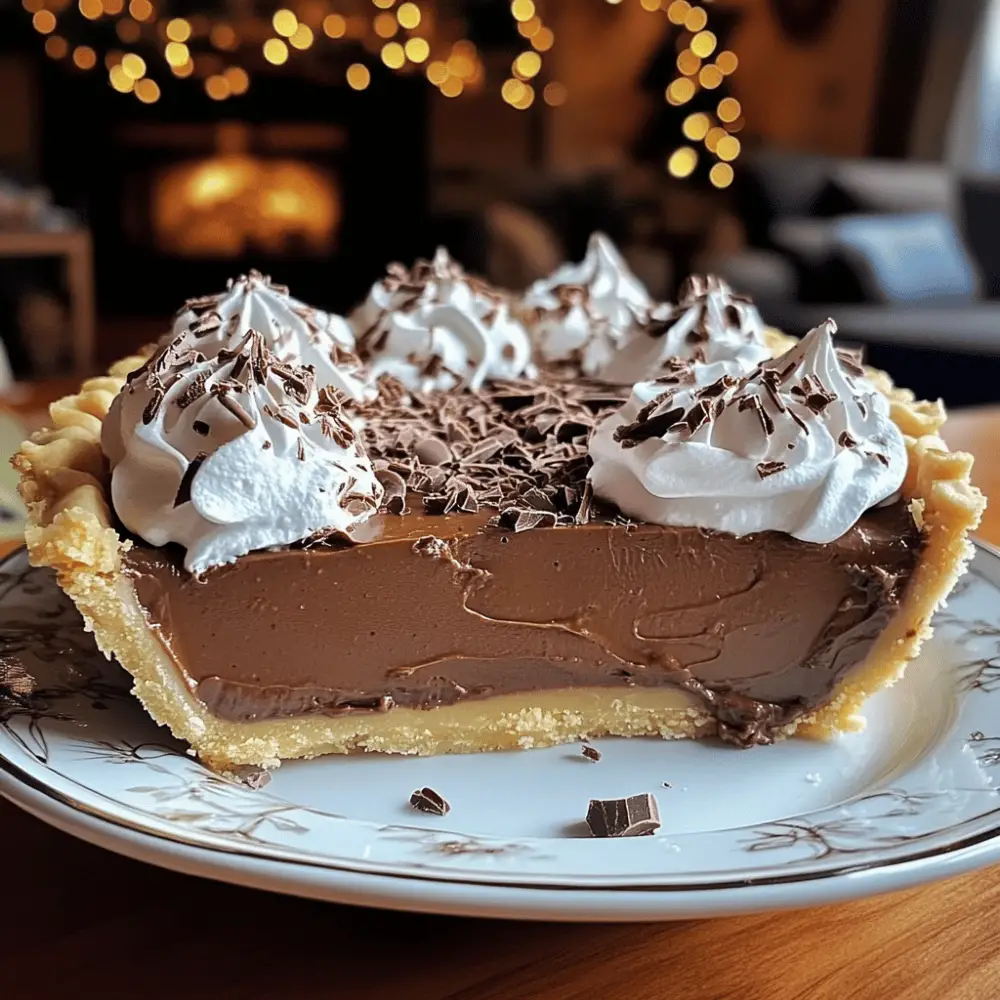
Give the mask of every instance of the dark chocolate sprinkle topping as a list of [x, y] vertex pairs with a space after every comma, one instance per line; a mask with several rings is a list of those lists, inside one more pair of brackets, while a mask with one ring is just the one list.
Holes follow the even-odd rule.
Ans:
[[433, 789], [429, 787], [424, 787], [414, 791], [409, 800], [410, 805], [416, 810], [438, 816], [445, 816], [450, 810], [450, 805], [446, 799]]
[[649, 793], [621, 799], [601, 800], [591, 799], [586, 819], [593, 836], [602, 838], [644, 836], [653, 834], [661, 826], [658, 807], [655, 797]]

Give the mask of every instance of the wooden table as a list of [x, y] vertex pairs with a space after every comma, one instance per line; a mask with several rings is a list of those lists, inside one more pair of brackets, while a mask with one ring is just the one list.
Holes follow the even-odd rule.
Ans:
[[[393, 914], [296, 900], [179, 875], [119, 857], [74, 840], [0, 801], [0, 838], [5, 858], [0, 899], [0, 996], [12, 1000], [82, 998], [154, 1000], [446, 1000], [578, 1000], [934, 1000], [994, 1000], [1000, 993], [1000, 867], [905, 893], [817, 910], [673, 924], [621, 925], [543, 925]], [[959, 413], [948, 426], [949, 442], [979, 454], [978, 482], [989, 494], [1000, 497], [1000, 467], [989, 459], [1000, 436], [1000, 407]], [[1000, 503], [984, 523], [983, 537], [1000, 545]]]

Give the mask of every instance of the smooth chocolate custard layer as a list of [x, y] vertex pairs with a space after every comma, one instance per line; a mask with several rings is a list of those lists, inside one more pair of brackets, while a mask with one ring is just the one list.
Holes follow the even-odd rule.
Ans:
[[831, 544], [810, 544], [773, 531], [741, 538], [704, 530], [601, 520], [516, 531], [489, 522], [495, 510], [450, 514], [380, 514], [371, 523], [372, 541], [255, 553], [197, 579], [182, 571], [180, 550], [135, 545], [125, 558], [146, 613], [195, 694], [221, 719], [244, 721], [322, 713], [391, 711], [394, 705], [424, 708], [505, 694], [584, 687], [680, 686], [702, 700], [718, 721], [720, 735], [739, 744], [767, 742], [773, 730], [825, 702], [844, 675], [859, 663], [894, 612], [919, 552], [920, 536], [903, 500], [866, 513], [846, 535]]

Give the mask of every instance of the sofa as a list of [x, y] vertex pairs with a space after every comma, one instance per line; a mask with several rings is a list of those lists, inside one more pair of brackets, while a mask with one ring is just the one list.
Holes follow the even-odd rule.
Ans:
[[747, 159], [734, 192], [734, 207], [746, 233], [746, 246], [708, 263], [736, 287], [754, 297], [769, 323], [800, 334], [831, 315], [837, 322], [842, 341], [863, 346], [871, 363], [891, 370], [896, 379], [926, 397], [942, 396], [951, 406], [1000, 401], [1000, 176], [959, 176], [943, 165], [903, 161], [847, 160], [768, 151]]

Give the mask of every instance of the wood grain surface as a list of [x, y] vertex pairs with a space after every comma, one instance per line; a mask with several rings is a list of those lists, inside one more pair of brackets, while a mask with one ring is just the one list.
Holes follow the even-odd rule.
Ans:
[[[1000, 867], [904, 893], [816, 910], [673, 924], [619, 925], [555, 925], [414, 916], [308, 902], [186, 877], [122, 858], [74, 840], [0, 800], [0, 838], [5, 858], [0, 893], [0, 997], [4, 1000], [118, 1000], [341, 1000], [515, 1000], [522, 997], [549, 1000], [920, 1000], [995, 1000], [1000, 994]], [[977, 481], [988, 494], [1000, 497], [1000, 466], [993, 456], [1000, 438], [1000, 407], [957, 413], [947, 427], [948, 442], [978, 454]], [[1000, 545], [1000, 511], [988, 513], [981, 537]]]

